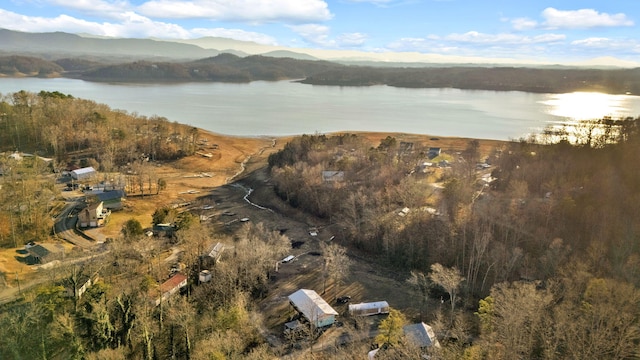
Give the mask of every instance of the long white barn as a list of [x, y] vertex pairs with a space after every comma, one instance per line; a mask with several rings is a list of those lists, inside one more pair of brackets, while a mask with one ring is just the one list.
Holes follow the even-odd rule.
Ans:
[[339, 314], [328, 303], [313, 290], [305, 289], [301, 289], [288, 296], [289, 300], [292, 306], [299, 312], [312, 324], [317, 327], [323, 327], [331, 325], [335, 322], [335, 317]]

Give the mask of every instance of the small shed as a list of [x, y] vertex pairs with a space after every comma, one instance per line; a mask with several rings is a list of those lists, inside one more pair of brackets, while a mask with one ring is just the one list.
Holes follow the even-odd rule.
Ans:
[[432, 159], [440, 155], [441, 153], [441, 148], [437, 147], [430, 147], [428, 150], [427, 157], [430, 159]]
[[328, 303], [313, 290], [305, 289], [301, 289], [291, 294], [288, 298], [290, 303], [294, 308], [297, 311], [315, 327], [324, 327], [332, 325], [335, 321], [335, 317], [339, 313], [331, 307]]
[[439, 343], [432, 328], [428, 325], [422, 322], [420, 323], [412, 324], [404, 326], [403, 330], [405, 337], [415, 345], [421, 348], [431, 347], [432, 346], [437, 348], [441, 347]]
[[367, 316], [381, 314], [389, 314], [389, 304], [385, 301], [379, 301], [377, 302], [370, 302], [366, 303], [350, 304], [348, 307], [349, 314], [353, 316]]
[[208, 270], [201, 270], [199, 274], [199, 282], [201, 283], [205, 283], [211, 281], [212, 277], [212, 275], [210, 271]]
[[297, 320], [293, 320], [293, 321], [285, 323], [284, 326], [284, 333], [288, 335], [294, 335], [297, 333], [304, 332], [305, 328], [304, 324]]
[[64, 246], [57, 244], [41, 243], [43, 244], [37, 244], [28, 248], [27, 249], [28, 253], [34, 258], [35, 262], [43, 264], [56, 260], [62, 260], [64, 256]]
[[84, 274], [77, 276], [75, 284], [71, 279], [67, 279], [64, 281], [64, 285], [66, 292], [67, 297], [74, 297], [80, 299], [85, 292], [93, 285], [95, 280], [91, 276]]
[[92, 167], [84, 167], [86, 168], [75, 169], [77, 170], [72, 170], [70, 173], [71, 177], [75, 180], [86, 180], [91, 178], [95, 176], [96, 174], [96, 170]]

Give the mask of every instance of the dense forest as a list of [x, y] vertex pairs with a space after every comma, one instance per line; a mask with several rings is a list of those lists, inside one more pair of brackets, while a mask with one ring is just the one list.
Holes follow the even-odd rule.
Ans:
[[156, 61], [144, 60], [132, 62], [107, 62], [89, 58], [67, 58], [50, 61], [37, 58], [20, 56], [0, 57], [0, 74], [8, 76], [67, 76], [92, 81], [178, 82], [201, 81], [229, 82], [272, 81], [294, 79], [306, 84], [340, 86], [360, 86], [383, 85], [412, 88], [450, 88], [505, 91], [519, 91], [541, 93], [561, 93], [579, 91], [596, 91], [615, 94], [640, 94], [640, 69], [529, 68], [525, 67], [472, 67], [468, 66], [391, 68], [367, 66], [348, 66], [325, 61], [300, 60], [289, 58], [278, 58], [258, 55], [243, 57], [224, 53], [216, 56], [193, 61]]
[[[432, 323], [442, 346], [427, 350], [432, 359], [636, 359], [640, 357], [640, 264], [640, 173], [634, 162], [640, 152], [640, 117], [615, 120], [607, 118], [517, 141], [483, 152], [477, 141], [470, 141], [464, 150], [436, 152], [420, 143], [406, 143], [390, 135], [374, 145], [359, 134], [301, 135], [270, 156], [267, 164], [276, 195], [289, 206], [341, 230], [341, 244], [322, 245], [326, 276], [350, 255], [364, 258], [376, 267], [404, 277], [403, 284], [422, 296], [419, 320]], [[181, 223], [174, 236], [149, 241], [134, 218], [124, 225], [121, 237], [104, 245], [108, 250], [86, 262], [70, 262], [46, 272], [48, 279], [16, 300], [0, 306], [0, 359], [257, 359], [295, 358], [320, 333], [310, 331], [303, 336], [312, 340], [284, 338], [281, 346], [273, 346], [264, 330], [268, 318], [258, 305], [268, 295], [274, 259], [282, 259], [292, 247], [286, 234], [249, 221], [234, 232], [197, 222], [197, 216], [162, 207], [153, 214], [153, 224], [175, 221]], [[142, 158], [171, 160], [193, 153], [198, 130], [158, 118], [148, 118], [111, 110], [107, 106], [56, 92], [6, 94], [0, 105], [0, 143], [8, 154], [17, 149], [41, 156], [19, 163], [6, 156], [2, 157], [0, 239], [3, 247], [19, 247], [28, 239], [44, 239], [50, 226], [49, 200], [54, 193], [52, 172], [67, 164], [90, 165], [105, 171], [122, 171]], [[218, 241], [233, 244], [225, 259], [211, 268], [215, 281], [187, 287], [183, 295], [153, 304], [171, 265], [159, 258], [160, 252], [178, 244], [183, 250], [184, 273], [197, 277], [207, 245]], [[384, 348], [375, 359], [418, 358], [420, 352], [394, 333], [407, 319], [395, 309], [380, 324], [375, 341]], [[354, 341], [328, 350], [303, 352], [305, 358], [362, 359], [372, 340], [358, 329], [358, 319], [344, 325]], [[83, 296], [67, 296], [66, 288], [75, 289], [90, 277], [94, 282]]]

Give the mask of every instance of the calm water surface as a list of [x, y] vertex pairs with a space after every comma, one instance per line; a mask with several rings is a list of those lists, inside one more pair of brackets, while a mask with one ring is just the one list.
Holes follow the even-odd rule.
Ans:
[[33, 92], [56, 91], [106, 104], [112, 108], [147, 116], [155, 115], [222, 134], [245, 136], [309, 134], [316, 132], [351, 131], [386, 131], [505, 140], [518, 138], [539, 131], [547, 126], [579, 118], [584, 115], [585, 104], [589, 104], [590, 119], [608, 115], [616, 117], [640, 115], [640, 97], [630, 96], [580, 93], [564, 94], [541, 94], [448, 89], [407, 89], [384, 86], [352, 87], [312, 86], [287, 81], [273, 82], [254, 82], [247, 84], [209, 83], [155, 84], [108, 84], [69, 79], [1, 78], [0, 93], [4, 95], [22, 90]]

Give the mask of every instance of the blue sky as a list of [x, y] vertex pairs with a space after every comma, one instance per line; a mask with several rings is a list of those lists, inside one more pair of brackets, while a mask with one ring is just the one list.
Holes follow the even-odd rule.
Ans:
[[286, 47], [406, 54], [434, 54], [445, 57], [498, 58], [551, 63], [577, 62], [606, 57], [640, 63], [640, 0], [587, 1], [437, 0], [194, 0], [188, 1], [166, 0], [3, 0], [0, 4], [0, 27], [27, 32], [46, 32], [59, 31], [116, 37], [192, 39], [207, 36], [224, 37]]

